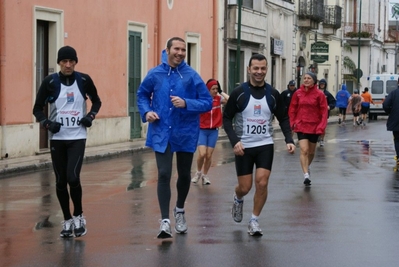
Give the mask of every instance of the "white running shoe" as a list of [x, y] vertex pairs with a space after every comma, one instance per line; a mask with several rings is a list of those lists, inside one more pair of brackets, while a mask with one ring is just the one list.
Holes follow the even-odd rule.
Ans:
[[201, 179], [202, 175], [202, 173], [197, 171], [195, 174], [195, 175], [191, 180], [191, 182], [196, 183]]
[[257, 220], [255, 219], [251, 219], [248, 225], [248, 233], [252, 236], [262, 236], [263, 234], [262, 230], [261, 229]]
[[234, 221], [238, 223], [242, 221], [243, 215], [243, 205], [244, 201], [243, 199], [239, 201], [237, 200], [236, 195], [234, 198], [232, 210], [232, 216], [234, 220]]
[[87, 232], [86, 225], [86, 221], [83, 215], [78, 215], [80, 216], [73, 216], [74, 232], [75, 237], [77, 237], [84, 236]]
[[160, 220], [160, 228], [159, 232], [157, 236], [157, 238], [162, 239], [168, 238], [172, 238], [172, 236], [170, 224], [168, 221], [164, 220]]
[[68, 238], [73, 237], [73, 219], [69, 219], [69, 220], [62, 221], [61, 223], [63, 227], [62, 231], [60, 233], [60, 237], [64, 238]]
[[202, 177], [202, 184], [205, 185], [210, 185], [211, 183], [208, 176], [204, 174]]
[[176, 212], [176, 209], [174, 209], [174, 216], [176, 221], [175, 226], [175, 231], [180, 234], [184, 234], [187, 233], [188, 227], [187, 228], [187, 223], [186, 221], [184, 212]]

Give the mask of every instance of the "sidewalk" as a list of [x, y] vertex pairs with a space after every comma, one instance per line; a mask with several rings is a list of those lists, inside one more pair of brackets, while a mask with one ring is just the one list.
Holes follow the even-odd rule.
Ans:
[[[48, 152], [32, 156], [16, 158], [0, 159], [0, 178], [15, 175], [37, 171], [52, 169], [51, 154]], [[117, 157], [126, 155], [149, 148], [145, 146], [145, 138], [142, 138], [124, 142], [92, 147], [86, 147], [85, 154], [84, 163], [90, 162], [107, 158]], [[337, 114], [329, 117], [329, 124], [337, 123], [338, 119]], [[273, 123], [274, 132], [281, 132], [278, 122], [275, 119]], [[224, 130], [221, 129], [219, 139], [227, 138]], [[352, 116], [350, 115], [346, 118], [347, 122], [352, 121]]]

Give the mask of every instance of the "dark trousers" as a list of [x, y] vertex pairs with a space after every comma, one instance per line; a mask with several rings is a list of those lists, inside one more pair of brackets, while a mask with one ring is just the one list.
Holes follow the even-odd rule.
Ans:
[[[50, 140], [51, 157], [56, 178], [56, 193], [64, 216], [64, 220], [68, 220], [72, 218], [70, 208], [69, 198], [71, 198], [74, 206], [73, 216], [77, 216], [82, 214], [82, 189], [80, 181], [80, 173], [84, 156], [86, 139], [79, 140]], [[69, 192], [68, 192], [68, 184], [69, 186]]]
[[397, 159], [399, 162], [399, 131], [393, 131], [394, 143]]
[[[169, 211], [171, 195], [171, 191], [170, 184], [172, 172], [173, 153], [171, 152], [170, 145], [169, 145], [164, 153], [155, 152], [156, 161], [158, 170], [158, 177], [157, 192], [159, 204], [161, 212], [162, 219], [169, 219]], [[176, 207], [180, 208], [184, 208], [184, 204], [188, 194], [190, 186], [191, 180], [191, 168], [193, 157], [193, 153], [185, 152], [176, 152], [177, 166], [178, 177], [176, 185], [177, 189], [177, 198]]]

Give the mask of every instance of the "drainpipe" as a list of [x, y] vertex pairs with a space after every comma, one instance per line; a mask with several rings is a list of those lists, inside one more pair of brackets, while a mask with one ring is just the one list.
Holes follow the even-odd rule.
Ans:
[[1, 0], [0, 5], [0, 125], [2, 133], [1, 140], [1, 151], [0, 158], [2, 159], [8, 157], [6, 143], [7, 145], [6, 138], [7, 136], [5, 128], [6, 124], [5, 115], [5, 107], [6, 107], [5, 103], [4, 92], [5, 88], [4, 83], [4, 67], [6, 63], [5, 42], [5, 0]]
[[219, 56], [215, 57], [215, 55], [218, 55], [218, 10], [217, 5], [218, 7], [218, 1], [213, 1], [213, 11], [212, 18], [213, 24], [212, 22], [213, 32], [213, 47], [212, 51], [213, 55], [212, 58], [217, 58], [217, 60], [213, 60], [212, 65], [213, 70], [212, 71], [212, 78], [213, 76], [216, 80], [217, 78], [218, 70]]
[[224, 3], [224, 15], [223, 34], [223, 79], [224, 91], [228, 93], [227, 94], [231, 93], [227, 90], [229, 89], [227, 77], [228, 75], [226, 74], [227, 70], [227, 55], [228, 51], [227, 38], [227, 25], [228, 19], [227, 21], [228, 7], [228, 0], [225, 0]]
[[240, 61], [241, 43], [241, 23], [242, 5], [242, 0], [238, 0], [238, 16], [237, 35], [237, 41], [236, 60], [236, 77], [235, 82], [238, 83], [240, 82]]
[[159, 64], [159, 60], [158, 55], [160, 54], [159, 47], [160, 47], [159, 42], [160, 37], [159, 35], [160, 31], [160, 27], [161, 7], [160, 1], [155, 1], [155, 14], [154, 33], [154, 50], [153, 48], [154, 53], [154, 57], [153, 66], [157, 66]]

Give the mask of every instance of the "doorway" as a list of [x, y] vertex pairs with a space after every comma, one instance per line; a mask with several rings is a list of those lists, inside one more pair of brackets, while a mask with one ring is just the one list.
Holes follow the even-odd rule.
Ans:
[[[48, 71], [49, 67], [49, 56], [48, 58], [49, 52], [49, 21], [37, 20], [36, 27], [36, 88], [36, 93], [37, 93], [44, 78], [49, 75]], [[48, 131], [44, 127], [40, 127], [39, 138], [39, 150], [48, 149]], [[48, 116], [48, 106], [44, 110], [45, 115]]]
[[130, 138], [141, 138], [141, 119], [137, 104], [137, 91], [139, 86], [141, 82], [141, 71], [142, 40], [142, 36], [141, 32], [129, 31], [129, 50], [128, 83], [128, 96], [129, 101], [128, 105], [130, 120]]

